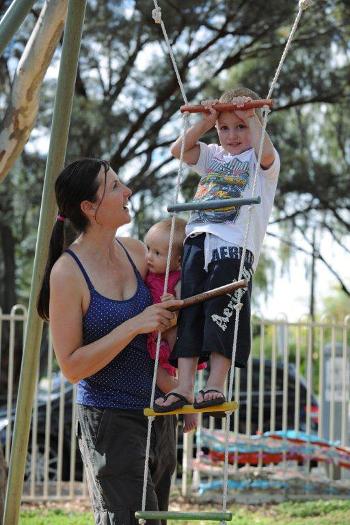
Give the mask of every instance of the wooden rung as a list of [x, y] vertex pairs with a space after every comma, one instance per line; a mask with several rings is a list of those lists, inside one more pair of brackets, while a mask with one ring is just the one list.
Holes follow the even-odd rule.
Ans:
[[197, 520], [220, 521], [232, 521], [232, 512], [188, 512], [166, 511], [137, 511], [134, 516], [138, 519], [150, 519], [159, 520], [163, 519], [165, 520], [169, 519], [176, 520]]
[[[244, 110], [252, 108], [261, 108], [267, 106], [271, 108], [273, 105], [273, 99], [259, 99], [257, 100], [251, 100], [243, 104], [231, 103], [219, 103], [213, 104], [213, 107], [216, 111], [221, 112], [240, 110]], [[198, 105], [183, 105], [179, 108], [181, 112], [200, 113], [209, 113], [209, 110], [205, 106], [205, 104], [200, 104]]]
[[193, 414], [200, 413], [206, 413], [210, 412], [211, 413], [218, 412], [235, 411], [238, 407], [238, 403], [234, 401], [226, 402], [219, 405], [196, 409], [191, 405], [186, 405], [179, 409], [172, 411], [159, 413], [150, 408], [144, 408], [144, 416], [156, 416], [175, 415], [186, 414], [195, 413]]
[[178, 203], [171, 206], [168, 206], [167, 211], [171, 213], [172, 212], [186, 211], [197, 210], [215, 210], [224, 208], [229, 207], [234, 207], [253, 204], [260, 204], [261, 200], [260, 196], [256, 196], [258, 197], [244, 198], [218, 199], [213, 200], [201, 201], [193, 201], [185, 203]]
[[179, 306], [173, 306], [168, 308], [169, 311], [177, 311], [183, 308], [191, 306], [219, 296], [231, 293], [236, 290], [240, 288], [248, 288], [248, 283], [245, 279], [241, 279], [243, 280], [233, 282], [223, 286], [209, 290], [193, 296], [182, 299], [182, 304]]

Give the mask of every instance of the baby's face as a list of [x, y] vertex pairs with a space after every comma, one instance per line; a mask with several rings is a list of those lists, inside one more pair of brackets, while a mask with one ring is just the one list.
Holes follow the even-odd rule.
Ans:
[[250, 130], [247, 124], [242, 120], [233, 112], [221, 112], [219, 115], [216, 126], [220, 143], [221, 146], [229, 153], [233, 155], [238, 155], [251, 148], [251, 137]]
[[[146, 258], [149, 271], [158, 274], [165, 273], [169, 246], [169, 237], [168, 233], [157, 230], [151, 230], [147, 234], [145, 238], [146, 248], [147, 246], [147, 254]], [[180, 269], [180, 258], [176, 252], [178, 251], [173, 247], [170, 265], [170, 271], [172, 271]]]

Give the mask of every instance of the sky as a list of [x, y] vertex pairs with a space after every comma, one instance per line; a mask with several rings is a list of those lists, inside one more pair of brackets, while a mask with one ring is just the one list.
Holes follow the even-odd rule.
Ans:
[[[276, 259], [276, 276], [273, 293], [269, 295], [264, 306], [264, 317], [273, 319], [285, 313], [290, 321], [296, 321], [308, 313], [310, 297], [310, 280], [306, 274], [306, 268], [311, 264], [310, 257], [303, 253], [298, 251], [291, 261], [288, 271], [282, 274], [280, 261]], [[320, 252], [339, 274], [344, 282], [350, 287], [350, 268], [348, 256], [332, 239], [329, 233], [324, 232], [320, 242]], [[338, 282], [323, 262], [317, 260], [316, 265], [315, 304], [316, 314], [321, 314], [327, 297], [333, 294]], [[264, 245], [272, 249], [276, 248], [276, 240], [266, 235]], [[309, 251], [311, 251], [300, 235], [295, 237], [295, 243]], [[349, 241], [347, 247], [349, 248]]]

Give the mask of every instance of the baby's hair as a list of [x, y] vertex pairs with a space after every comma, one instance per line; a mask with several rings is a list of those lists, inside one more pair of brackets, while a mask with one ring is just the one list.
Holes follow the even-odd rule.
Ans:
[[[233, 99], [237, 97], [244, 96], [249, 97], [254, 100], [259, 100], [261, 97], [257, 93], [250, 89], [242, 86], [224, 92], [221, 96], [219, 100], [220, 103], [232, 103]], [[260, 108], [256, 108], [255, 111], [260, 121], [262, 121], [262, 112]]]
[[[183, 249], [183, 244], [185, 237], [185, 229], [187, 222], [183, 219], [176, 217], [175, 220], [175, 225], [173, 243], [173, 247], [181, 256]], [[156, 229], [163, 232], [167, 233], [170, 237], [172, 218], [168, 218], [154, 224], [150, 229]]]

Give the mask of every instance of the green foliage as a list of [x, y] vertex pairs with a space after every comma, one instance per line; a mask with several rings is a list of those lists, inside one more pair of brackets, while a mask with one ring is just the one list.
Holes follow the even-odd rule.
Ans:
[[[346, 316], [349, 316], [350, 308], [350, 297], [341, 290], [338, 288], [334, 289], [330, 295], [324, 299], [323, 310], [323, 314], [336, 321], [340, 323], [344, 322]], [[350, 326], [350, 317], [348, 323]]]

